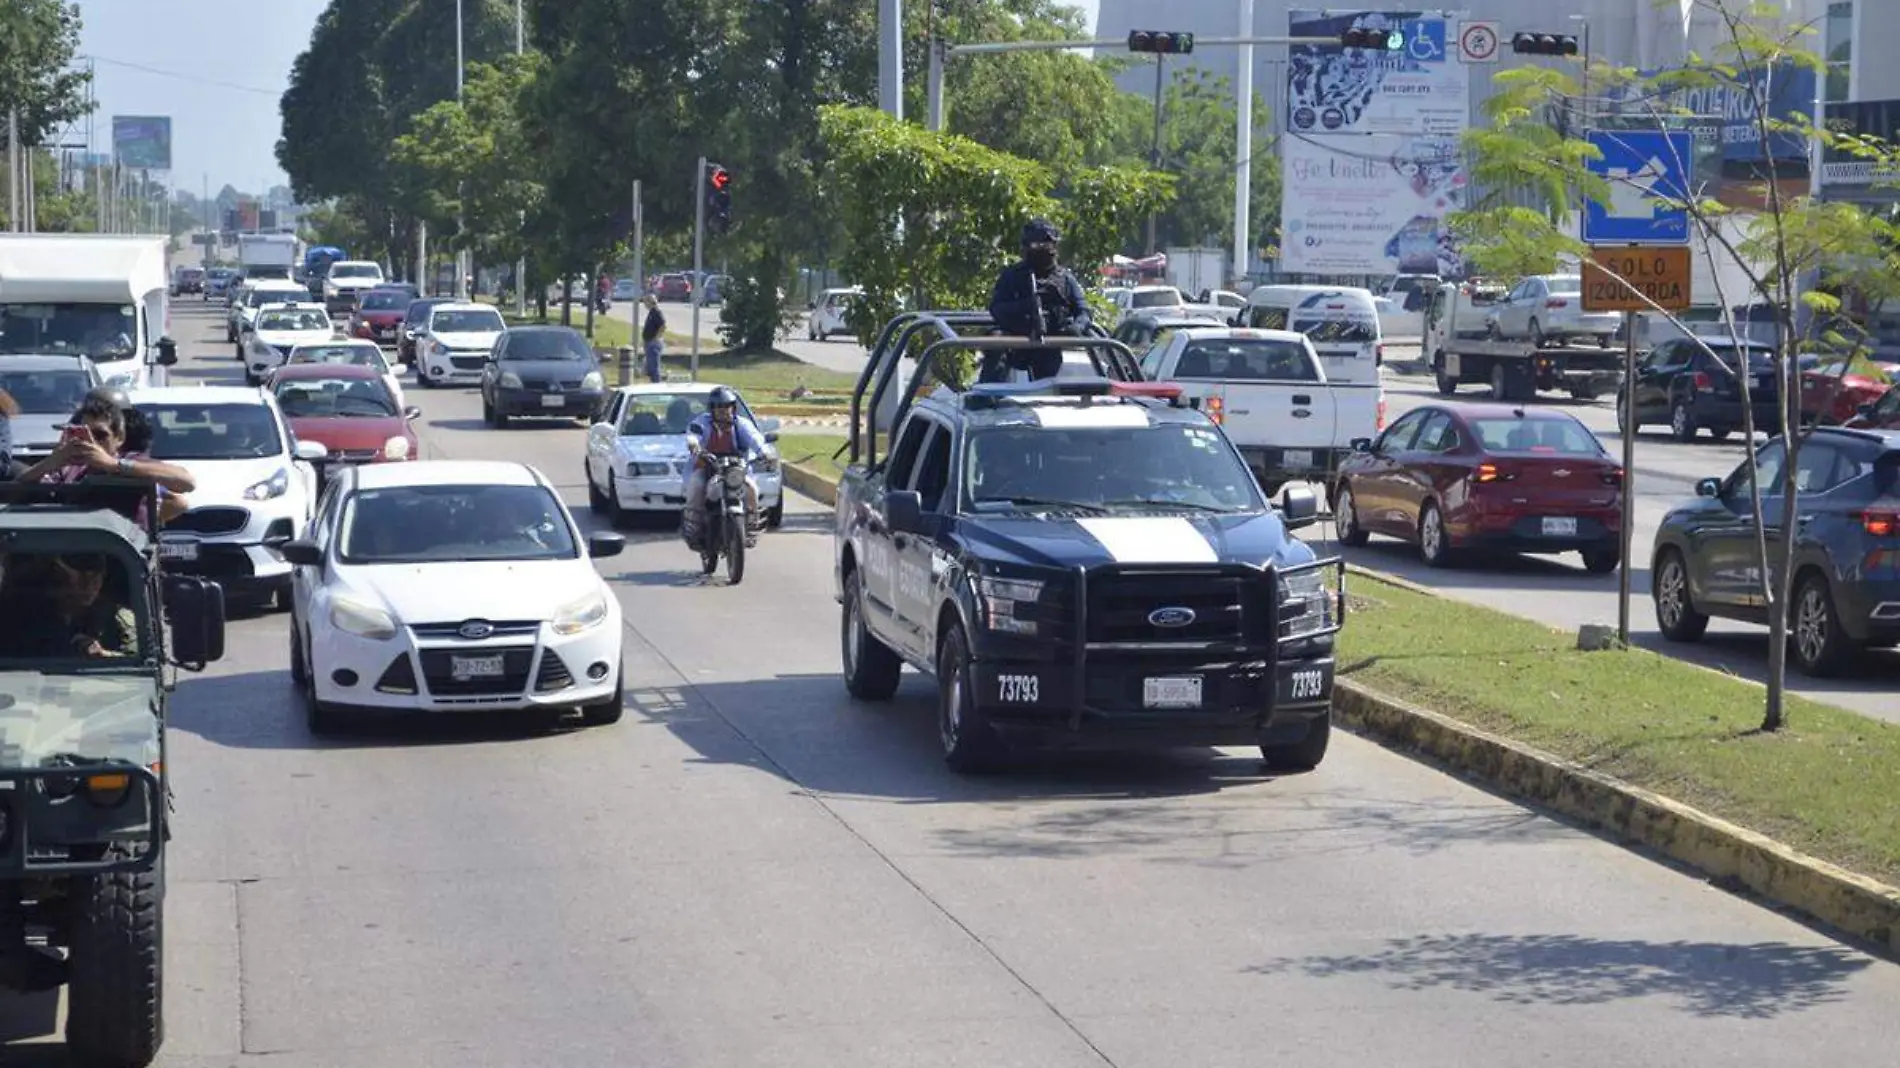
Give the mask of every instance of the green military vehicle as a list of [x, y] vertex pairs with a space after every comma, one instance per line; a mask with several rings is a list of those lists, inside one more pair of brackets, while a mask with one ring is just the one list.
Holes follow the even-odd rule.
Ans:
[[0, 483], [0, 988], [29, 993], [67, 987], [66, 1043], [73, 1062], [90, 1066], [144, 1066], [153, 1060], [162, 1041], [162, 937], [165, 843], [170, 834], [165, 745], [166, 704], [178, 670], [196, 671], [222, 656], [225, 626], [222, 590], [203, 579], [161, 576], [150, 517], [158, 512], [149, 485], [90, 482], [68, 486]]

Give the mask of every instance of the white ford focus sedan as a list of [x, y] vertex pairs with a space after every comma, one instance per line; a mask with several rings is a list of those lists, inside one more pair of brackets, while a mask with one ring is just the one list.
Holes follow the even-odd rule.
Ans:
[[290, 656], [293, 678], [304, 691], [311, 730], [327, 730], [347, 710], [442, 712], [574, 707], [590, 725], [613, 724], [622, 714], [622, 616], [620, 606], [592, 561], [622, 552], [625, 539], [607, 532], [584, 536], [546, 478], [528, 465], [508, 462], [423, 461], [344, 468], [329, 484], [308, 537], [286, 544], [285, 555], [295, 566]]

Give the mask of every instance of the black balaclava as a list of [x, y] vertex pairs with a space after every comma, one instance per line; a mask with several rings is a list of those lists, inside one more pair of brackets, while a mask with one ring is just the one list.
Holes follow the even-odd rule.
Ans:
[[1038, 275], [1046, 275], [1057, 266], [1057, 246], [1060, 234], [1048, 220], [1037, 219], [1025, 226], [1022, 233], [1023, 256]]

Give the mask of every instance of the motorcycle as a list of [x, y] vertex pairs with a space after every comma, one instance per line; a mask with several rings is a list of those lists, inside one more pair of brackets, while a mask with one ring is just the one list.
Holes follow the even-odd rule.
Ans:
[[687, 537], [688, 545], [700, 553], [703, 574], [711, 576], [724, 556], [728, 583], [736, 586], [742, 581], [745, 568], [747, 533], [746, 482], [750, 467], [745, 457], [731, 455], [711, 455], [704, 457], [709, 464], [705, 511], [699, 523], [697, 539]]

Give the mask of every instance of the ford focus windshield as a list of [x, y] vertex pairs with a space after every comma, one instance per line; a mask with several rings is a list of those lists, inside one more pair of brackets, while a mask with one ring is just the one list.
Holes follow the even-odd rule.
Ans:
[[551, 493], [538, 486], [488, 485], [431, 485], [358, 491], [345, 507], [340, 555], [346, 563], [357, 564], [574, 559], [579, 555], [572, 533]]
[[1165, 424], [1159, 426], [1062, 429], [1043, 427], [1001, 427], [978, 430], [969, 439], [964, 491], [970, 508], [978, 513], [1046, 509], [1102, 514], [1148, 510], [1223, 513], [1259, 511], [1264, 505], [1252, 476], [1224, 438], [1211, 427]]

